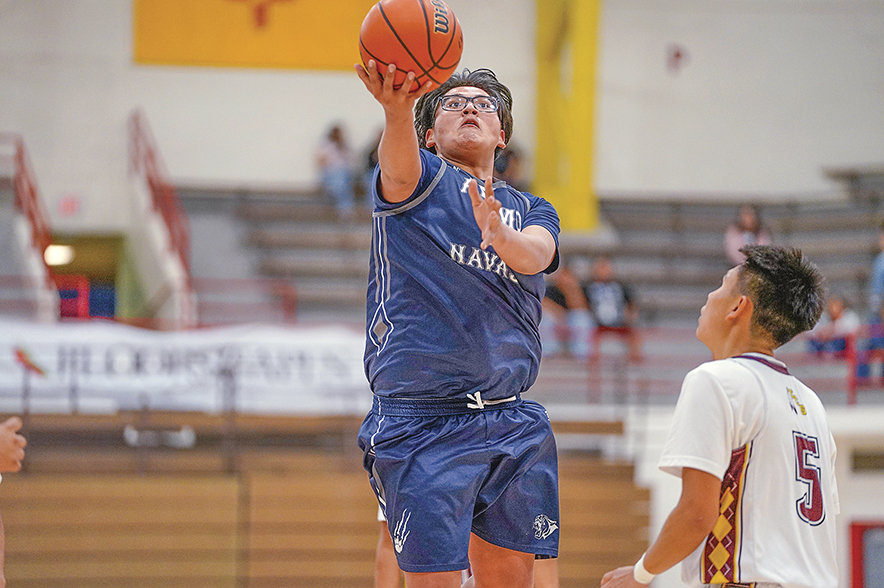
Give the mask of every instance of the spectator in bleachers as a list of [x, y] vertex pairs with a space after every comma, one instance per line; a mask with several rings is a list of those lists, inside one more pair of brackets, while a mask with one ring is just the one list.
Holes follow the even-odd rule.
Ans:
[[825, 353], [842, 354], [846, 351], [848, 338], [856, 336], [862, 324], [860, 316], [850, 308], [843, 297], [838, 294], [831, 294], [827, 301], [827, 307], [817, 324], [809, 333], [809, 347], [812, 352], [820, 354]]
[[637, 360], [640, 355], [640, 341], [635, 328], [638, 317], [638, 306], [630, 288], [623, 282], [615, 278], [614, 267], [609, 257], [603, 255], [598, 257], [593, 265], [591, 279], [583, 288], [596, 329], [618, 332], [628, 344], [630, 357]]
[[543, 314], [540, 326], [540, 331], [544, 356], [567, 355], [586, 359], [590, 350], [590, 339], [594, 325], [583, 288], [578, 276], [588, 275], [588, 261], [582, 257], [575, 257], [561, 265], [557, 271], [546, 277], [546, 292], [543, 302]]
[[743, 204], [739, 209], [737, 216], [733, 222], [726, 228], [724, 239], [725, 252], [729, 263], [733, 266], [742, 264], [745, 260], [745, 255], [739, 251], [744, 246], [753, 244], [768, 245], [772, 243], [772, 235], [762, 221], [756, 207], [751, 204]]
[[867, 297], [868, 309], [868, 316], [862, 337], [857, 343], [857, 371], [856, 376], [861, 380], [868, 380], [872, 374], [872, 366], [884, 353], [884, 223], [880, 228], [878, 239], [878, 247], [879, 251], [873, 262], [869, 278]]
[[522, 155], [520, 150], [511, 143], [497, 155], [494, 165], [495, 173], [495, 178], [503, 180], [509, 185], [519, 191], [528, 191], [528, 186], [524, 176], [524, 168]]
[[877, 311], [870, 319], [863, 329], [863, 337], [858, 341], [857, 362], [857, 371], [856, 376], [861, 380], [868, 380], [872, 375], [872, 366], [884, 356], [884, 301], [879, 306]]
[[365, 206], [370, 211], [374, 209], [374, 205], [371, 194], [372, 194], [371, 185], [378, 162], [378, 150], [383, 133], [383, 129], [378, 131], [374, 140], [370, 143], [369, 148], [364, 157], [363, 182], [363, 194]]
[[354, 173], [352, 155], [345, 136], [343, 127], [339, 124], [335, 124], [330, 129], [326, 137], [319, 146], [316, 153], [316, 161], [321, 174], [321, 183], [323, 191], [334, 202], [340, 218], [349, 219], [353, 216], [355, 199], [353, 173]]
[[881, 225], [878, 241], [879, 252], [876, 256], [872, 265], [868, 288], [868, 301], [870, 321], [875, 322], [880, 322], [879, 310], [884, 302], [884, 224]]

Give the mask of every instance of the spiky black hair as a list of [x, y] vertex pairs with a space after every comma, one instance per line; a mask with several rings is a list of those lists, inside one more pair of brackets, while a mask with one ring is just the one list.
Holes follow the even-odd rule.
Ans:
[[819, 319], [825, 306], [825, 281], [817, 266], [805, 258], [799, 249], [765, 245], [748, 245], [739, 250], [748, 258], [740, 267], [739, 292], [749, 296], [753, 303], [752, 328], [756, 335], [759, 330], [767, 334], [776, 347], [783, 345], [801, 332], [812, 329]]

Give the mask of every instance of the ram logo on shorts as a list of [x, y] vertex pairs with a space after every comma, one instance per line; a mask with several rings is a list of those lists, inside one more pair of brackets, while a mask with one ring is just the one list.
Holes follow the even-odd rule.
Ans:
[[541, 514], [536, 517], [533, 524], [533, 528], [536, 539], [545, 539], [551, 535], [558, 527], [557, 522], [550, 519], [545, 515]]

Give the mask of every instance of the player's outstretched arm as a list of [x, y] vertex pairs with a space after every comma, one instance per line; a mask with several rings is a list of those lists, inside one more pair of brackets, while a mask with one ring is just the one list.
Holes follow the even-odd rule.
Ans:
[[362, 65], [355, 65], [358, 75], [368, 90], [383, 107], [385, 115], [384, 131], [379, 145], [378, 156], [381, 173], [381, 186], [385, 200], [395, 203], [407, 199], [413, 192], [420, 178], [421, 168], [418, 142], [414, 127], [413, 108], [417, 99], [428, 91], [431, 85], [430, 81], [414, 93], [409, 91], [416, 75], [412, 72], [408, 73], [405, 81], [397, 91], [393, 85], [396, 69], [394, 64], [389, 65], [386, 73], [383, 77], [378, 74], [376, 61], [370, 59], [366, 70]]
[[485, 196], [484, 200], [479, 194], [477, 182], [473, 179], [468, 186], [476, 222], [482, 232], [482, 250], [492, 245], [495, 251], [511, 270], [522, 274], [533, 275], [545, 270], [553, 260], [556, 248], [555, 240], [548, 230], [539, 226], [528, 226], [519, 232], [501, 221], [499, 212], [501, 205], [494, 197], [491, 177], [485, 180]]
[[[693, 552], [710, 533], [718, 518], [721, 480], [708, 473], [691, 468], [684, 468], [682, 472], [682, 493], [679, 501], [664, 523], [658, 536], [643, 557], [643, 565], [648, 572], [655, 574], [668, 570]], [[626, 566], [604, 574], [601, 584], [601, 588], [637, 588], [645, 585], [636, 581], [634, 577], [634, 566]]]
[[27, 443], [24, 437], [18, 433], [22, 426], [22, 420], [18, 417], [11, 417], [0, 424], [0, 472], [18, 472], [21, 468], [21, 462], [24, 457], [24, 449]]

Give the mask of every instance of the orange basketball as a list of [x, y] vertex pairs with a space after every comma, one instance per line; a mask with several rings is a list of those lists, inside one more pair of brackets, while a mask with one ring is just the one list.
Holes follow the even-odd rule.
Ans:
[[432, 81], [432, 87], [437, 87], [449, 78], [460, 61], [463, 45], [462, 29], [453, 11], [441, 0], [381, 0], [369, 10], [362, 24], [360, 35], [360, 54], [365, 67], [372, 58], [378, 65], [378, 71], [382, 76], [391, 62], [397, 67], [393, 86], [398, 89], [404, 83], [407, 72], [413, 71], [416, 77], [410, 91], [418, 90], [427, 80]]

